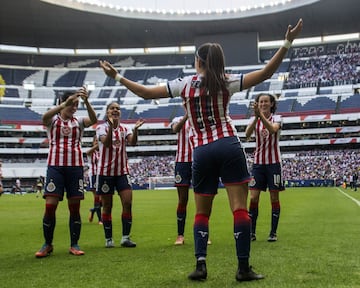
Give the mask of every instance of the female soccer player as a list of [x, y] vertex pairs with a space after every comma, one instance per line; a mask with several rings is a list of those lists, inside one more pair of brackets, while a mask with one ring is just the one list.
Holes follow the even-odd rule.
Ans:
[[121, 217], [122, 223], [122, 238], [120, 244], [123, 247], [136, 247], [136, 243], [130, 240], [130, 233], [132, 225], [132, 188], [130, 179], [126, 147], [127, 144], [135, 146], [137, 142], [138, 129], [145, 122], [139, 119], [132, 130], [127, 126], [120, 123], [121, 112], [118, 102], [111, 102], [106, 109], [106, 116], [107, 120], [104, 124], [97, 126], [96, 134], [99, 141], [99, 146], [100, 156], [98, 166], [97, 195], [100, 195], [102, 203], [102, 219], [105, 236], [105, 247], [110, 248], [114, 247], [112, 228], [112, 216], [113, 198], [114, 190], [116, 189], [120, 197], [122, 205], [122, 213]]
[[97, 171], [99, 156], [99, 148], [98, 141], [96, 135], [94, 135], [93, 140], [93, 146], [86, 152], [88, 159], [89, 164], [90, 162], [89, 188], [90, 190], [93, 194], [94, 199], [93, 206], [94, 207], [90, 209], [89, 219], [88, 217], [89, 223], [93, 221], [94, 214], [96, 213], [98, 220], [98, 224], [102, 224], [101, 217], [101, 201], [100, 196], [96, 194], [96, 185]]
[[[83, 160], [83, 154], [81, 148], [81, 141], [84, 129], [96, 123], [97, 119], [95, 111], [88, 101], [89, 94], [85, 88], [82, 88], [75, 92], [65, 92], [61, 100], [61, 104], [47, 111], [42, 118], [43, 123], [47, 128], [50, 149], [48, 156], [48, 163], [45, 187], [44, 198], [46, 199], [45, 212], [43, 219], [43, 231], [45, 242], [41, 249], [34, 254], [38, 258], [46, 257], [53, 252], [53, 247], [52, 243], [56, 220], [55, 214], [59, 201], [63, 200], [65, 190], [67, 196], [70, 215], [69, 223], [71, 243], [69, 253], [78, 256], [85, 254], [78, 245], [78, 241], [80, 237], [81, 223], [80, 212], [80, 200], [84, 199]], [[88, 117], [78, 117], [74, 116], [78, 108], [79, 102], [79, 97], [83, 100], [88, 112]]]
[[256, 96], [253, 108], [255, 116], [251, 120], [245, 131], [246, 137], [249, 138], [253, 133], [255, 134], [256, 144], [254, 155], [254, 161], [252, 171], [253, 181], [250, 182], [250, 189], [251, 193], [250, 200], [249, 214], [252, 221], [251, 232], [251, 240], [256, 241], [256, 224], [258, 216], [258, 206], [261, 191], [266, 191], [269, 187], [270, 198], [272, 209], [271, 227], [268, 239], [269, 242], [277, 241], [277, 230], [280, 214], [280, 209], [279, 192], [285, 189], [283, 184], [281, 166], [281, 159], [279, 141], [281, 125], [281, 116], [274, 114], [276, 110], [276, 100], [274, 96], [270, 94], [262, 94]]
[[269, 62], [262, 69], [242, 75], [226, 74], [223, 50], [218, 43], [205, 43], [196, 50], [195, 61], [196, 75], [190, 76], [168, 82], [166, 86], [148, 87], [132, 81], [121, 76], [111, 64], [105, 61], [100, 61], [100, 65], [108, 76], [115, 79], [125, 86], [135, 94], [145, 99], [151, 99], [180, 96], [183, 101], [194, 136], [194, 148], [193, 153], [192, 176], [195, 198], [196, 213], [194, 224], [194, 230], [196, 269], [187, 277], [192, 280], [203, 280], [207, 278], [206, 262], [209, 218], [211, 213], [213, 200], [216, 195], [220, 177], [225, 187], [228, 195], [230, 207], [233, 214], [235, 244], [238, 261], [238, 268], [235, 277], [237, 281], [246, 281], [262, 279], [262, 275], [255, 273], [249, 265], [250, 249], [250, 237], [251, 221], [247, 209], [248, 183], [250, 179], [243, 149], [234, 126], [228, 113], [230, 98], [234, 93], [251, 87], [271, 77], [278, 68], [291, 45], [292, 42], [302, 29], [302, 19], [300, 19], [295, 27], [288, 26], [285, 36], [285, 41]]
[[191, 183], [192, 171], [191, 173], [193, 143], [192, 142], [190, 132], [191, 126], [187, 120], [188, 118], [186, 113], [184, 116], [176, 117], [173, 119], [170, 125], [173, 131], [178, 134], [177, 145], [177, 149], [175, 161], [175, 185], [177, 189], [178, 197], [178, 202], [176, 214], [177, 216], [177, 230], [178, 234], [174, 245], [184, 245], [184, 235], [188, 200], [189, 188]]

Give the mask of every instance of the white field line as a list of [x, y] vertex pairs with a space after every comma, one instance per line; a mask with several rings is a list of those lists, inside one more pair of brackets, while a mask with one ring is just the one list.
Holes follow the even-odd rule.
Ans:
[[360, 206], [360, 201], [352, 197], [340, 189], [338, 188], [336, 188], [337, 190], [345, 196], [352, 200], [353, 201], [359, 206]]

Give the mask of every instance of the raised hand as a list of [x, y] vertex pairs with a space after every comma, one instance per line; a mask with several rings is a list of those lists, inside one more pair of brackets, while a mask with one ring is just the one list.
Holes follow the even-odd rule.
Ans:
[[102, 68], [106, 75], [112, 78], [115, 78], [116, 74], [118, 73], [116, 69], [108, 62], [106, 61], [101, 61], [100, 59], [99, 63], [101, 68]]
[[292, 42], [302, 30], [303, 24], [303, 20], [300, 18], [297, 23], [295, 27], [293, 28], [292, 29], [292, 25], [289, 25], [286, 32], [285, 37], [285, 39], [290, 40], [288, 41]]
[[86, 88], [84, 87], [80, 88], [77, 92], [77, 94], [80, 98], [81, 97], [82, 100], [85, 101], [88, 99], [89, 95], [89, 94]]

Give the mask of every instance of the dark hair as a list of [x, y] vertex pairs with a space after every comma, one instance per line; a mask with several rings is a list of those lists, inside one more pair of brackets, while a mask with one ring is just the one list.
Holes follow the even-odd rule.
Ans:
[[196, 50], [195, 56], [200, 60], [202, 67], [205, 71], [205, 74], [203, 78], [201, 83], [201, 87], [207, 90], [208, 95], [212, 96], [217, 96], [218, 92], [225, 89], [226, 78], [225, 73], [225, 60], [223, 50], [220, 44], [216, 43], [204, 43]]
[[263, 96], [269, 96], [271, 104], [273, 104], [270, 110], [271, 113], [275, 113], [277, 108], [277, 104], [276, 97], [273, 95], [269, 93], [261, 93], [257, 95], [255, 99], [255, 102], [259, 102], [260, 97]]
[[[106, 110], [105, 111], [107, 112], [112, 104], [118, 104], [120, 108], [120, 104], [116, 101], [114, 101], [110, 102], [106, 107]], [[105, 113], [105, 117], [107, 120], [108, 116], [107, 118], [107, 113]], [[121, 113], [121, 110], [120, 111]]]
[[72, 95], [76, 93], [76, 91], [66, 91], [61, 95], [60, 99], [60, 103], [64, 102]]
[[120, 107], [120, 105], [117, 101], [113, 101], [111, 102], [106, 106], [106, 110], [104, 111], [107, 111], [112, 104], [118, 104]]

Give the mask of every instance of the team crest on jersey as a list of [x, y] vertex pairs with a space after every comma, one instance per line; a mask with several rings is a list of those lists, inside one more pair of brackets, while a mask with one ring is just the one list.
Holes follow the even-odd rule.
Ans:
[[253, 177], [249, 183], [250, 188], [251, 187], [255, 186], [256, 182], [254, 178]]
[[52, 179], [51, 179], [49, 183], [47, 184], [46, 189], [47, 192], [54, 192], [56, 188], [56, 187]]
[[71, 132], [71, 131], [70, 127], [66, 126], [65, 126], [61, 128], [61, 131], [62, 135], [67, 136], [69, 136]]
[[108, 193], [110, 189], [107, 183], [106, 182], [102, 185], [101, 190], [103, 193]]
[[79, 191], [80, 193], [84, 193], [84, 183], [83, 179], [79, 179]]
[[117, 141], [116, 139], [114, 143], [115, 147], [119, 148], [121, 145], [120, 139], [119, 141], [117, 138]]
[[262, 138], [268, 138], [269, 136], [269, 131], [267, 129], [263, 129], [262, 128], [261, 133]]
[[175, 183], [181, 183], [182, 179], [181, 175], [177, 174], [175, 177]]

